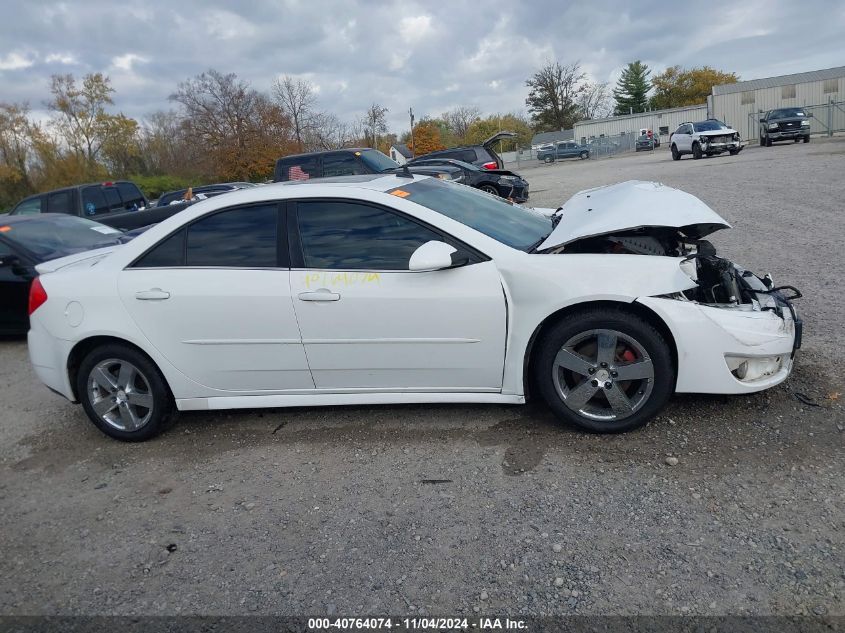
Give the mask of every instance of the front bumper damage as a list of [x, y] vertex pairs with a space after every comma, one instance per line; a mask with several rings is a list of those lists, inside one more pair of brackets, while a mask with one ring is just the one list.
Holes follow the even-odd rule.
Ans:
[[803, 324], [791, 302], [782, 293], [775, 291], [760, 296], [760, 303], [732, 305], [711, 305], [665, 297], [646, 297], [637, 300], [661, 317], [671, 331], [676, 343], [678, 360], [677, 392], [739, 394], [761, 391], [783, 382], [791, 372], [796, 351], [801, 345]]
[[746, 146], [741, 141], [737, 140], [723, 141], [710, 139], [702, 136], [700, 140], [702, 151], [706, 153], [721, 153], [731, 151], [738, 153]]

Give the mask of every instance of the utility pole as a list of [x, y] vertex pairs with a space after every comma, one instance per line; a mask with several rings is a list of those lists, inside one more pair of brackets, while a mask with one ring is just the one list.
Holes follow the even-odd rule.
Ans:
[[416, 156], [415, 155], [414, 138], [414, 116], [413, 111], [411, 106], [409, 109], [410, 122], [411, 142], [411, 147], [412, 157]]

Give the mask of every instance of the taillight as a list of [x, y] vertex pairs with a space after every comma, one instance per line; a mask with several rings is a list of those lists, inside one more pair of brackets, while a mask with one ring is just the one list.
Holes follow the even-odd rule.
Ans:
[[32, 283], [30, 288], [28, 308], [28, 314], [31, 315], [42, 305], [46, 302], [48, 298], [47, 294], [42, 285], [39, 277], [36, 277]]
[[492, 170], [497, 169], [499, 165], [495, 162], [491, 161], [491, 162], [484, 163], [482, 166], [483, 169]]

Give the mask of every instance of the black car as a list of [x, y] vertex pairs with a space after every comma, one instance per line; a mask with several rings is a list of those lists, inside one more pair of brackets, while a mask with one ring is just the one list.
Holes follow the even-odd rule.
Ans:
[[41, 214], [39, 215], [0, 216], [0, 334], [21, 334], [29, 330], [28, 309], [28, 298], [31, 281], [37, 276], [35, 266], [46, 261], [89, 250], [111, 246], [127, 242], [143, 229], [137, 229], [130, 234], [94, 221], [65, 214]]
[[183, 202], [159, 208], [152, 206], [135, 183], [128, 181], [110, 181], [106, 182], [82, 184], [33, 195], [24, 199], [13, 208], [9, 215], [35, 215], [47, 213], [58, 213], [92, 219], [103, 224], [124, 230], [128, 230], [158, 223], [187, 207], [191, 203]]
[[760, 123], [760, 145], [770, 147], [774, 141], [790, 141], [797, 142], [802, 139], [804, 143], [810, 142], [810, 132], [811, 124], [810, 117], [803, 108], [796, 107], [771, 110], [759, 119]]
[[502, 139], [516, 138], [517, 134], [512, 132], [502, 131], [485, 140], [481, 145], [469, 145], [440, 150], [425, 154], [425, 158], [448, 158], [463, 161], [488, 170], [504, 169], [504, 163], [493, 147], [494, 143]]
[[636, 140], [635, 147], [635, 151], [638, 152], [643, 150], [650, 151], [654, 150], [655, 146], [652, 137], [645, 135], [640, 135]]
[[429, 158], [429, 154], [408, 162], [409, 167], [420, 166], [453, 166], [462, 170], [463, 178], [460, 182], [494, 195], [521, 203], [527, 201], [529, 193], [529, 183], [519, 175], [509, 170], [498, 170], [484, 169], [463, 161], [446, 158]]
[[[199, 199], [211, 197], [239, 189], [255, 187], [257, 185], [253, 183], [243, 182], [233, 182], [229, 183], [223, 183], [206, 185], [202, 185], [191, 187], [192, 199], [203, 196]], [[189, 189], [185, 189], [177, 190], [164, 193], [159, 197], [156, 206], [164, 206], [185, 201], [185, 196]]]
[[[274, 181], [278, 182], [319, 178], [383, 173], [390, 174], [401, 170], [402, 166], [381, 152], [371, 148], [352, 148], [347, 149], [316, 152], [287, 156], [277, 160], [274, 172]], [[412, 174], [433, 176], [448, 180], [461, 180], [462, 173], [459, 168], [448, 166], [407, 166]]]

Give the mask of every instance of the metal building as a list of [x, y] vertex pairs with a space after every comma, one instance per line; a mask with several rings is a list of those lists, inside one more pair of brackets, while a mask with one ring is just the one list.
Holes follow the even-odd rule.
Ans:
[[595, 138], [617, 136], [624, 134], [636, 135], [641, 128], [651, 129], [655, 133], [660, 135], [661, 141], [667, 141], [669, 136], [681, 123], [691, 121], [699, 121], [707, 118], [707, 106], [703, 104], [698, 106], [689, 106], [635, 114], [618, 116], [601, 119], [579, 121], [574, 125], [575, 140], [581, 143], [586, 143]]
[[845, 66], [834, 68], [714, 86], [708, 100], [709, 116], [720, 119], [738, 130], [744, 139], [753, 140], [759, 138], [759, 121], [760, 113], [777, 108], [797, 106], [807, 109], [811, 119], [811, 133], [830, 133], [845, 129]]

